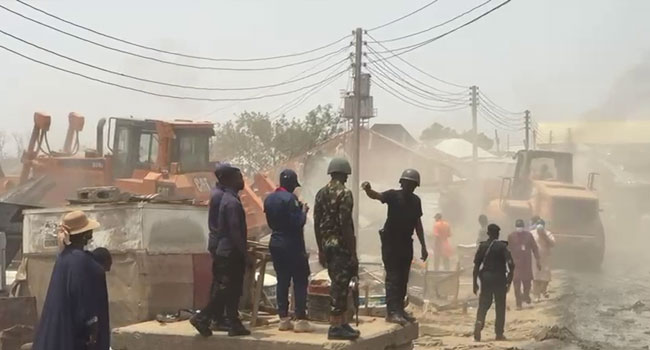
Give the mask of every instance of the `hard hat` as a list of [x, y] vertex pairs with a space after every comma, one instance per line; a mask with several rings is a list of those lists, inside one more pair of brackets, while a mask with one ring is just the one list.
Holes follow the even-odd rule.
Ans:
[[286, 169], [281, 172], [280, 177], [280, 185], [284, 187], [285, 186], [295, 186], [299, 187], [301, 186], [298, 181], [298, 177], [296, 172], [290, 169]]
[[215, 167], [215, 169], [214, 173], [217, 178], [220, 178], [225, 174], [232, 171], [239, 171], [240, 169], [231, 165], [229, 162], [218, 162]]
[[327, 171], [328, 174], [336, 173], [351, 174], [352, 172], [350, 164], [347, 159], [343, 158], [333, 158], [330, 162]]
[[405, 170], [404, 170], [400, 178], [400, 180], [406, 180], [415, 182], [419, 187], [420, 183], [420, 175], [418, 171], [414, 169], [407, 169]]

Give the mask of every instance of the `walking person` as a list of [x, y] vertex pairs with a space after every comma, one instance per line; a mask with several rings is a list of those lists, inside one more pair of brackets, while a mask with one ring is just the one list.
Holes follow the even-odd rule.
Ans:
[[478, 231], [477, 239], [476, 241], [477, 247], [481, 242], [489, 240], [489, 237], [487, 233], [488, 221], [487, 215], [481, 214], [478, 219], [478, 220], [480, 227]]
[[[280, 318], [279, 331], [293, 330], [297, 332], [310, 332], [311, 328], [306, 315], [308, 279], [310, 272], [305, 245], [303, 228], [306, 222], [306, 218], [309, 208], [306, 204], [300, 202], [293, 192], [300, 185], [296, 174], [293, 170], [287, 169], [280, 173], [280, 187], [268, 196], [264, 203], [264, 209], [268, 225], [272, 231], [271, 239], [269, 245], [277, 280], [277, 294], [278, 314]], [[295, 314], [297, 321], [294, 326], [288, 313], [289, 305], [289, 288], [292, 281], [294, 286]]]
[[344, 186], [351, 171], [351, 166], [345, 158], [333, 158], [330, 163], [327, 171], [332, 180], [318, 192], [315, 199], [314, 214], [314, 229], [319, 252], [319, 261], [322, 266], [327, 268], [331, 282], [330, 289], [330, 294], [332, 301], [332, 308], [330, 316], [330, 327], [328, 331], [328, 339], [353, 340], [360, 336], [360, 332], [350, 326], [345, 314], [348, 309], [347, 302], [350, 282], [354, 276], [358, 276], [358, 260], [356, 250], [356, 241], [352, 214], [354, 202], [351, 191]]
[[215, 260], [214, 265], [215, 273], [213, 294], [207, 306], [198, 314], [191, 318], [190, 322], [203, 337], [213, 335], [210, 326], [210, 321], [220, 312], [219, 305], [223, 304], [229, 325], [228, 336], [235, 336], [250, 335], [250, 331], [245, 328], [240, 320], [238, 310], [239, 302], [242, 292], [246, 266], [252, 266], [254, 262], [247, 254], [247, 229], [245, 212], [238, 194], [244, 187], [243, 177], [239, 169], [228, 165], [221, 174], [220, 182], [223, 186], [224, 192], [219, 206], [216, 232], [217, 246], [215, 252]]
[[518, 310], [522, 309], [523, 303], [532, 304], [530, 294], [533, 277], [533, 256], [534, 256], [538, 270], [541, 270], [538, 247], [533, 236], [529, 231], [525, 230], [525, 224], [523, 220], [518, 219], [515, 224], [516, 230], [508, 236], [508, 246], [512, 255], [514, 262], [516, 266], [513, 279], [515, 291], [516, 306]]
[[439, 271], [441, 261], [446, 271], [450, 270], [450, 258], [452, 254], [452, 248], [449, 239], [451, 236], [451, 229], [449, 223], [443, 219], [442, 214], [438, 213], [434, 216], [435, 222], [433, 230], [434, 242], [434, 270]]
[[403, 325], [416, 320], [411, 315], [407, 314], [404, 308], [404, 300], [407, 294], [407, 288], [411, 264], [413, 257], [413, 242], [412, 235], [415, 230], [421, 247], [421, 260], [426, 261], [428, 253], [424, 237], [424, 232], [421, 220], [422, 212], [421, 199], [413, 192], [420, 185], [420, 175], [415, 169], [407, 169], [402, 174], [399, 181], [401, 189], [397, 190], [389, 190], [380, 193], [373, 190], [369, 182], [364, 182], [361, 187], [371, 199], [378, 200], [388, 205], [387, 218], [383, 228], [380, 232], [382, 259], [384, 263], [387, 311], [386, 321]]
[[500, 227], [494, 224], [490, 224], [487, 228], [488, 232], [488, 240], [481, 242], [478, 248], [474, 259], [473, 280], [473, 291], [475, 295], [480, 289], [479, 300], [479, 304], [474, 331], [474, 338], [477, 342], [481, 340], [481, 332], [484, 327], [487, 313], [494, 300], [496, 318], [495, 327], [496, 340], [505, 340], [504, 331], [506, 307], [506, 296], [513, 279], [513, 274], [516, 269], [507, 242], [497, 240], [499, 239]]
[[546, 229], [544, 220], [539, 219], [537, 225], [536, 230], [532, 233], [538, 246], [539, 253], [539, 257], [538, 261], [541, 268], [533, 273], [534, 277], [532, 291], [537, 301], [540, 301], [542, 296], [548, 299], [548, 286], [551, 279], [551, 256], [552, 250], [555, 244], [555, 238], [551, 232]]
[[101, 226], [98, 222], [88, 218], [84, 211], [71, 211], [64, 216], [59, 228], [59, 243], [62, 248], [55, 263], [32, 349], [37, 350], [108, 350], [110, 346], [110, 338], [108, 296], [104, 267], [94, 260], [92, 254], [86, 253], [84, 249], [93, 237], [93, 231]]

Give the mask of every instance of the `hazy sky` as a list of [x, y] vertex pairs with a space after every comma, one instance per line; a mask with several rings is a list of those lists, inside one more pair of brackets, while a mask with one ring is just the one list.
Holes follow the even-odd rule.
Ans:
[[[471, 26], [404, 56], [408, 61], [439, 77], [465, 85], [476, 84], [495, 101], [511, 110], [530, 109], [538, 121], [580, 118], [585, 112], [599, 108], [612, 92], [612, 87], [625, 73], [650, 60], [649, 20], [650, 0], [513, 0], [510, 4]], [[256, 57], [290, 53], [320, 46], [351, 32], [356, 27], [370, 28], [405, 14], [431, 1], [339, 0], [135, 1], [109, 1], [52, 0], [31, 2], [55, 14], [103, 32], [155, 47], [214, 57]], [[88, 117], [83, 139], [89, 145], [94, 137], [93, 129], [98, 118], [112, 116], [205, 119], [222, 122], [241, 110], [271, 111], [297, 95], [240, 103], [179, 101], [145, 95], [95, 83], [41, 66], [0, 49], [0, 84], [2, 131], [28, 133], [34, 111], [47, 111], [53, 115], [52, 139], [59, 141], [66, 128], [66, 115], [73, 110]], [[285, 80], [310, 66], [306, 65], [287, 70], [236, 73], [201, 71], [153, 63], [92, 46], [27, 21], [0, 9], [0, 29], [56, 51], [108, 68], [151, 79], [206, 86], [261, 85]], [[470, 111], [436, 113], [409, 106], [377, 89], [373, 89], [379, 122], [402, 122], [418, 136], [421, 128], [436, 121], [462, 129], [470, 126]], [[378, 39], [391, 38], [420, 30], [446, 20], [485, 0], [440, 0], [415, 16], [372, 33]], [[206, 93], [145, 84], [91, 70], [49, 55], [0, 34], [0, 44], [48, 62], [115, 82], [169, 94], [220, 97], [243, 97], [259, 94], [250, 91], [233, 94], [216, 92]], [[124, 49], [181, 62], [216, 65], [221, 63], [189, 61], [137, 49], [100, 38], [45, 17], [13, 1], [0, 0], [2, 5], [67, 30]], [[289, 116], [300, 116], [317, 104], [340, 104], [339, 91], [346, 88], [348, 78], [342, 77], [291, 112]], [[434, 36], [445, 30], [420, 35], [411, 41], [391, 43], [393, 48], [411, 44]], [[314, 78], [266, 93], [280, 92], [318, 81]], [[480, 120], [481, 129], [492, 132], [489, 125]], [[429, 78], [428, 83], [447, 89]], [[271, 63], [294, 62], [296, 58]], [[253, 67], [252, 63], [237, 67]]]

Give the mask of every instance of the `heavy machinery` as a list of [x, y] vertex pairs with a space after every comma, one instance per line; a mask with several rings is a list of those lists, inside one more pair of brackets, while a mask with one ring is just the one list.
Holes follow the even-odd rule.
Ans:
[[[141, 195], [158, 194], [169, 200], [188, 200], [197, 205], [205, 205], [209, 199], [211, 189], [216, 180], [213, 172], [214, 164], [209, 161], [210, 139], [214, 134], [213, 123], [182, 120], [167, 121], [146, 119], [142, 120], [130, 118], [109, 118], [106, 147], [109, 152], [104, 153], [104, 137], [107, 120], [102, 118], [97, 124], [96, 149], [79, 154], [79, 134], [84, 128], [84, 117], [76, 113], [70, 113], [68, 117], [69, 125], [62, 152], [51, 151], [47, 134], [51, 124], [51, 117], [44, 113], [34, 113], [34, 125], [28, 145], [22, 158], [23, 167], [19, 178], [6, 178], [8, 191], [0, 197], [0, 231], [6, 232], [9, 240], [7, 254], [11, 260], [19, 248], [22, 231], [22, 209], [61, 206], [76, 196], [78, 188], [102, 186], [115, 186], [122, 191]], [[246, 211], [249, 230], [253, 239], [263, 233], [266, 227], [261, 196], [273, 190], [275, 186], [264, 176], [256, 175], [253, 182], [247, 184], [241, 196]]]
[[529, 219], [536, 215], [544, 219], [548, 228], [556, 238], [554, 255], [559, 263], [574, 266], [598, 266], [602, 263], [605, 247], [605, 235], [600, 216], [599, 198], [594, 188], [595, 173], [589, 174], [587, 187], [574, 184], [573, 171], [573, 155], [569, 153], [549, 151], [531, 150], [521, 150], [516, 155], [517, 164], [513, 178], [503, 178], [499, 198], [492, 200], [485, 211], [491, 221], [500, 223], [506, 235], [516, 219]]

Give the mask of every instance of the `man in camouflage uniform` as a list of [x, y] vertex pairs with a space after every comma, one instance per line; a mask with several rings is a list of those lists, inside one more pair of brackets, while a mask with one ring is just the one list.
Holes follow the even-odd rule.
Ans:
[[358, 262], [356, 252], [356, 242], [352, 215], [353, 207], [353, 197], [351, 191], [344, 186], [351, 171], [350, 163], [345, 159], [335, 158], [329, 164], [328, 173], [331, 177], [331, 181], [317, 193], [315, 200], [314, 217], [315, 233], [319, 251], [319, 263], [328, 269], [330, 280], [330, 295], [332, 299], [332, 309], [330, 317], [330, 327], [328, 333], [328, 339], [353, 340], [359, 337], [360, 332], [352, 328], [345, 318], [350, 280], [358, 274]]

